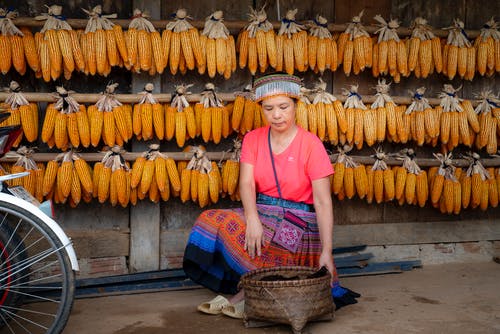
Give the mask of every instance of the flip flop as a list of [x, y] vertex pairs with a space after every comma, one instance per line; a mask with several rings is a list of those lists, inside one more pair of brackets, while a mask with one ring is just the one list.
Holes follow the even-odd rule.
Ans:
[[197, 310], [203, 313], [215, 315], [219, 314], [222, 312], [223, 308], [230, 305], [229, 301], [224, 297], [220, 295], [219, 295], [207, 302], [201, 303], [203, 304], [198, 305]]
[[222, 313], [227, 316], [238, 319], [243, 319], [244, 317], [244, 304], [245, 306], [244, 300], [241, 301], [235, 304], [230, 304], [222, 308]]

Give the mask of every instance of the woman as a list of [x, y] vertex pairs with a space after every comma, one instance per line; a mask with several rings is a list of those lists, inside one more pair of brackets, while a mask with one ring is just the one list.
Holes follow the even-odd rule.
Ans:
[[[223, 313], [234, 318], [243, 318], [244, 291], [236, 291], [240, 275], [251, 270], [264, 267], [296, 265], [318, 268], [325, 266], [332, 276], [332, 293], [337, 308], [354, 303], [359, 295], [340, 286], [332, 254], [333, 210], [329, 177], [334, 172], [327, 153], [319, 138], [295, 124], [295, 106], [300, 93], [300, 79], [286, 74], [271, 74], [256, 80], [254, 85], [256, 101], [261, 104], [268, 126], [253, 130], [245, 135], [241, 149], [239, 190], [243, 209], [209, 210], [202, 213], [193, 227], [184, 256], [184, 271], [194, 281], [216, 292], [234, 295], [229, 300], [221, 295], [197, 307], [202, 312], [212, 314]], [[286, 249], [271, 240], [283, 217], [285, 209], [306, 221], [308, 226], [295, 252]]]

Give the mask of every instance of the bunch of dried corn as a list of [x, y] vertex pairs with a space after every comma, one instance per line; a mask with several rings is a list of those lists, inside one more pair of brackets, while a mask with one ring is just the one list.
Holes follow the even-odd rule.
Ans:
[[243, 92], [234, 92], [235, 98], [233, 105], [231, 116], [231, 125], [233, 130], [243, 135], [247, 132], [253, 129], [258, 125], [266, 122], [265, 118], [262, 114], [260, 105], [255, 103], [251, 85], [247, 85]]
[[125, 38], [121, 26], [113, 24], [108, 18], [116, 18], [117, 14], [112, 14], [106, 15], [102, 14], [102, 9], [101, 5], [97, 5], [91, 10], [81, 9], [90, 17], [85, 30], [80, 36], [80, 41], [83, 54], [83, 68], [79, 69], [86, 74], [96, 75], [96, 73], [100, 75], [106, 76], [110, 73], [112, 66], [123, 66], [125, 60], [128, 62], [128, 56], [127, 47], [125, 43]]
[[[186, 140], [190, 138], [195, 138], [199, 126], [196, 119], [195, 110], [186, 99], [187, 95], [192, 94], [187, 89], [193, 85], [177, 85], [175, 94], [170, 104], [166, 106], [165, 118], [166, 118], [165, 138], [170, 141], [175, 135], [176, 142], [179, 147], [184, 147]], [[201, 125], [201, 115], [199, 115], [200, 123]]]
[[[343, 88], [343, 95], [347, 96], [344, 106], [346, 115], [347, 127], [345, 134], [345, 142], [344, 140], [344, 136], [340, 136], [340, 143], [342, 144], [346, 143], [350, 145], [356, 145], [357, 149], [362, 149], [364, 139], [368, 143], [374, 143], [376, 140], [376, 121], [374, 113], [369, 113], [362, 100], [362, 98], [358, 93], [358, 85], [352, 85], [349, 90]], [[367, 122], [365, 122], [365, 113], [366, 115]]]
[[307, 39], [307, 51], [309, 68], [317, 73], [318, 72], [322, 73], [327, 69], [329, 69], [335, 72], [338, 66], [337, 56], [338, 58], [337, 43], [333, 38], [328, 28], [328, 22], [324, 17], [317, 15], [315, 19], [310, 23], [309, 32]]
[[272, 66], [278, 71], [284, 71], [291, 75], [293, 74], [295, 69], [300, 72], [306, 71], [308, 67], [308, 47], [307, 42], [308, 35], [304, 25], [302, 25], [296, 22], [295, 17], [298, 10], [294, 9], [295, 10], [288, 10], [285, 16], [281, 21], [281, 25], [278, 33], [276, 37], [276, 66]]
[[340, 34], [337, 41], [338, 58], [338, 64], [342, 63], [344, 72], [348, 77], [352, 71], [356, 76], [367, 67], [372, 67], [373, 54], [372, 39], [361, 23], [361, 18], [363, 14], [363, 10], [359, 15], [353, 17], [350, 23], [348, 23], [346, 30]]
[[456, 18], [452, 27], [444, 28], [449, 30], [449, 32], [446, 43], [443, 50], [443, 74], [447, 76], [450, 81], [458, 74], [463, 79], [472, 80], [474, 76], [476, 68], [476, 51], [469, 41], [464, 29], [464, 23]]
[[392, 19], [388, 22], [383, 19], [380, 15], [376, 15], [374, 19], [379, 22], [378, 26], [381, 27], [375, 32], [379, 34], [377, 43], [373, 44], [373, 51], [372, 70], [373, 76], [385, 75], [389, 74], [393, 78], [396, 83], [400, 82], [401, 75], [405, 77], [409, 76], [406, 45], [404, 41], [399, 38], [396, 31], [400, 24], [400, 22], [396, 19]]
[[149, 150], [145, 152], [139, 157], [135, 161], [132, 166], [131, 175], [131, 180], [130, 184], [132, 191], [137, 192], [137, 198], [143, 200], [147, 195], [150, 200], [156, 203], [160, 200], [167, 201], [171, 195], [178, 196], [181, 190], [181, 183], [179, 173], [175, 161], [159, 151], [159, 144], [151, 144]]
[[395, 197], [395, 182], [394, 171], [388, 167], [385, 161], [387, 156], [380, 147], [376, 149], [376, 154], [373, 156], [376, 160], [373, 166], [366, 166], [366, 171], [368, 182], [367, 194], [366, 198], [368, 203], [371, 204], [375, 198], [377, 205], [384, 201], [392, 201]]
[[114, 206], [118, 204], [125, 208], [130, 203], [135, 204], [137, 194], [132, 194], [131, 187], [131, 178], [130, 167], [121, 154], [125, 153], [119, 146], [115, 146], [107, 151], [105, 155], [100, 162], [97, 162], [94, 166], [92, 178], [94, 191], [92, 196], [97, 198], [100, 203], [103, 203], [108, 200]]
[[300, 97], [297, 102], [296, 109], [296, 122], [298, 126], [315, 134], [317, 131], [316, 113], [315, 109], [311, 104], [311, 102], [308, 96], [311, 91], [302, 86]]
[[[12, 66], [19, 74], [23, 75], [26, 73], [27, 65], [28, 56], [30, 61], [28, 65], [36, 72], [39, 68], [33, 36], [28, 28], [26, 35], [13, 24], [11, 20], [17, 16], [16, 12], [0, 8], [0, 48], [1, 52], [0, 59], [0, 70], [4, 75], [8, 73]], [[27, 45], [25, 50], [25, 42], [29, 42]]]
[[27, 190], [32, 195], [36, 197], [39, 201], [43, 201], [43, 194], [41, 185], [44, 175], [44, 170], [38, 167], [32, 156], [34, 152], [33, 149], [22, 146], [16, 151], [11, 151], [6, 154], [6, 157], [17, 159], [15, 163], [11, 166], [10, 171], [11, 174], [23, 172], [28, 172], [29, 175], [20, 178], [16, 178], [8, 181], [10, 186], [21, 186]]
[[69, 199], [70, 206], [75, 207], [82, 199], [86, 202], [90, 202], [92, 198], [95, 189], [93, 183], [91, 169], [89, 165], [76, 153], [72, 149], [56, 156], [54, 160], [49, 161], [45, 169], [42, 186], [42, 192], [45, 197], [49, 199], [53, 199], [56, 203], [66, 203]]
[[264, 9], [256, 10], [250, 7], [249, 19], [250, 23], [241, 30], [237, 38], [236, 45], [239, 55], [238, 63], [242, 69], [248, 66], [249, 71], [254, 76], [258, 68], [261, 72], [265, 72], [268, 67], [277, 68], [279, 42], [274, 31], [273, 26], [267, 19], [267, 15]]
[[3, 105], [5, 108], [5, 112], [11, 113], [7, 119], [0, 123], [0, 126], [10, 126], [21, 125], [22, 132], [13, 144], [14, 147], [17, 147], [23, 138], [23, 134], [27, 141], [32, 142], [36, 141], [38, 137], [38, 107], [37, 103], [29, 103], [23, 94], [18, 83], [14, 81], [12, 81], [9, 86], [9, 92], [10, 92]]
[[[484, 91], [479, 94], [481, 101], [475, 109], [475, 113], [478, 115], [479, 121], [479, 131], [476, 136], [475, 145], [478, 149], [486, 148], [487, 153], [491, 155], [497, 153], [498, 149], [498, 136], [500, 133], [500, 101], [489, 91]], [[472, 108], [470, 101], [465, 100], [461, 102], [465, 108]]]
[[[389, 90], [390, 84], [386, 83], [385, 79], [380, 79], [376, 87], [375, 101], [370, 107], [371, 113], [375, 113], [376, 135], [376, 142], [383, 142], [387, 137], [389, 140], [396, 141], [397, 137], [396, 110], [396, 106], [389, 94]], [[373, 120], [373, 116], [367, 118]]]
[[406, 41], [408, 54], [407, 58], [408, 62], [408, 72], [414, 72], [417, 78], [427, 78], [429, 74], [435, 73], [441, 73], [443, 70], [443, 57], [440, 38], [435, 36], [432, 32], [432, 28], [427, 24], [427, 20], [421, 17], [417, 17], [412, 24], [412, 33], [410, 39]]
[[[219, 143], [222, 137], [227, 138], [232, 130], [230, 122], [230, 109], [226, 106], [224, 106], [222, 102], [215, 93], [215, 87], [212, 83], [205, 84], [205, 89], [201, 94], [202, 96], [199, 103], [196, 103], [194, 107], [196, 118], [200, 120], [200, 126], [202, 138], [206, 144], [210, 140], [217, 144]], [[254, 117], [254, 126], [256, 121]]]
[[467, 146], [471, 146], [474, 141], [476, 133], [478, 133], [480, 129], [477, 115], [474, 110], [470, 101], [459, 99], [455, 93], [460, 89], [454, 89], [452, 85], [445, 84], [443, 90], [439, 95], [441, 99], [440, 106], [436, 108], [440, 114], [440, 138], [441, 144], [446, 145], [447, 149], [451, 150], [461, 143]]
[[332, 181], [332, 192], [337, 195], [339, 200], [342, 200], [346, 197], [351, 200], [356, 194], [361, 199], [365, 198], [368, 192], [368, 181], [366, 169], [364, 165], [356, 163], [351, 157], [347, 156], [347, 154], [353, 147], [346, 146], [343, 148], [338, 148], [339, 153], [336, 158], [334, 157], [335, 162], [333, 165], [335, 173], [333, 174]]
[[423, 95], [425, 91], [425, 87], [420, 87], [413, 93], [412, 91], [412, 102], [404, 112], [410, 116], [410, 137], [416, 142], [418, 146], [422, 146], [425, 143], [430, 144], [433, 146], [437, 145], [440, 131], [439, 113], [438, 115], [439, 109], [437, 111], [430, 106], [427, 99]]
[[141, 97], [139, 103], [134, 104], [132, 114], [132, 130], [137, 139], [150, 140], [155, 136], [160, 140], [165, 139], [165, 113], [164, 106], [155, 99], [152, 93], [154, 89], [154, 85], [151, 83], [147, 83], [144, 88], [144, 91], [140, 92]]
[[170, 67], [171, 74], [174, 75], [179, 71], [184, 74], [189, 70], [195, 69], [195, 67], [202, 68], [206, 65], [204, 54], [206, 47], [202, 46], [199, 31], [188, 22], [189, 17], [185, 9], [178, 9], [174, 16], [174, 21], [167, 24], [165, 29], [162, 34], [163, 53], [166, 58], [166, 62]]
[[141, 71], [147, 72], [151, 75], [158, 73], [162, 74], [166, 64], [166, 56], [162, 49], [162, 41], [159, 33], [148, 19], [149, 16], [144, 12], [135, 8], [132, 19], [126, 32], [124, 33], [128, 59], [124, 61], [125, 67], [138, 73]]
[[460, 177], [462, 199], [461, 200], [462, 208], [465, 209], [469, 207], [473, 209], [479, 207], [483, 211], [490, 207], [494, 207], [498, 206], [498, 189], [494, 168], [490, 168], [486, 169], [482, 164], [477, 153], [473, 153], [466, 157], [470, 162], [468, 169]]
[[102, 96], [95, 104], [88, 107], [88, 117], [90, 125], [90, 136], [92, 145], [97, 146], [102, 136], [104, 144], [112, 148], [115, 144], [121, 146], [132, 138], [133, 131], [132, 124], [132, 107], [128, 104], [123, 104], [117, 100], [114, 94], [119, 83], [114, 83], [107, 86]]
[[217, 163], [210, 161], [206, 156], [206, 152], [204, 148], [200, 146], [195, 146], [190, 148], [190, 152], [192, 152], [193, 156], [186, 166], [181, 169], [180, 174], [181, 185], [180, 196], [181, 201], [184, 203], [189, 200], [191, 200], [198, 203], [201, 209], [211, 203], [216, 203], [222, 190], [222, 177]]
[[200, 41], [203, 56], [205, 58], [203, 63], [198, 65], [198, 70], [200, 74], [204, 74], [206, 69], [210, 78], [215, 77], [215, 74], [223, 75], [225, 79], [229, 79], [231, 75], [236, 69], [237, 66], [235, 42], [233, 37], [229, 32], [223, 22], [223, 11], [216, 11], [208, 17], [206, 19], [203, 31], [200, 37]]
[[336, 109], [340, 108], [344, 109], [341, 103], [333, 94], [326, 92], [327, 84], [320, 79], [320, 82], [315, 86], [314, 93], [315, 93], [312, 104], [316, 111], [317, 134], [320, 139], [324, 141], [327, 140], [333, 145], [337, 145], [339, 141], [339, 128]]
[[400, 205], [405, 203], [412, 205], [419, 205], [420, 207], [424, 207], [428, 198], [428, 180], [426, 171], [420, 169], [414, 159], [416, 155], [413, 149], [404, 149], [396, 156], [404, 161], [402, 166], [396, 166], [393, 168], [395, 176], [395, 190], [394, 194]]
[[35, 41], [40, 61], [40, 71], [36, 72], [37, 77], [41, 77], [48, 83], [51, 79], [56, 80], [63, 74], [65, 79], [69, 80], [74, 70], [84, 70], [83, 55], [77, 33], [65, 20], [62, 15], [62, 6], [53, 5], [48, 8], [48, 13], [44, 13], [40, 16], [35, 17], [35, 20], [47, 20], [40, 32], [35, 33]]
[[62, 87], [56, 87], [57, 102], [53, 103], [49, 103], [46, 108], [44, 120], [42, 127], [41, 138], [43, 142], [47, 143], [50, 148], [55, 145], [58, 149], [65, 150], [71, 147], [76, 147], [80, 146], [87, 147], [90, 145], [90, 127], [89, 120], [85, 106], [79, 104], [68, 94], [72, 93], [67, 91]]
[[428, 177], [430, 193], [430, 199], [432, 204], [435, 208], [439, 208], [442, 213], [454, 213], [458, 214], [462, 204], [461, 194], [462, 194], [459, 180], [462, 170], [452, 165], [452, 154], [450, 153], [445, 154], [435, 153], [434, 155], [440, 162], [440, 167], [431, 167], [428, 173]]
[[498, 30], [498, 24], [493, 18], [487, 22], [481, 30], [479, 37], [477, 37], [474, 43], [474, 46], [477, 51], [476, 58], [476, 64], [478, 73], [483, 76], [486, 75], [490, 76], [500, 71], [500, 33]]
[[241, 141], [235, 138], [233, 145], [230, 156], [224, 163], [222, 167], [222, 190], [223, 194], [228, 194], [233, 201], [239, 201], [239, 177], [240, 163], [239, 163], [241, 151]]

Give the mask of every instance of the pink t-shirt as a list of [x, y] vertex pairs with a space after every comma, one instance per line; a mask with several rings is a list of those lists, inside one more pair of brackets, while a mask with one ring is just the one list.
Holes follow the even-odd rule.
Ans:
[[[288, 147], [281, 154], [273, 154], [276, 170], [283, 199], [313, 204], [312, 181], [333, 174], [333, 168], [328, 155], [320, 139], [308, 131], [298, 127], [298, 132]], [[246, 134], [244, 138], [241, 153], [240, 161], [254, 166], [254, 177], [256, 184], [256, 191], [272, 197], [279, 197], [273, 171], [269, 152], [268, 139], [269, 125], [254, 130]]]

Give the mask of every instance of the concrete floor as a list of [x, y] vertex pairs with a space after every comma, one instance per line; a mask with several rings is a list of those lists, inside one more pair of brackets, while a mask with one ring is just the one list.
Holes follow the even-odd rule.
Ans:
[[[439, 333], [496, 334], [500, 333], [500, 264], [492, 262], [480, 263], [433, 265], [400, 274], [343, 278], [342, 284], [362, 294], [358, 304], [346, 307], [336, 312], [334, 321], [308, 323], [302, 333], [326, 334], [337, 333], [347, 334], [354, 333], [424, 333], [428, 334]], [[290, 326], [283, 325], [264, 328], [245, 328], [242, 321], [228, 318], [220, 315], [212, 316], [198, 313], [195, 306], [214, 297], [214, 293], [204, 289], [188, 290], [82, 299], [76, 301], [64, 334], [156, 334], [173, 333], [177, 334], [192, 333], [198, 334], [207, 333], [292, 333]]]

